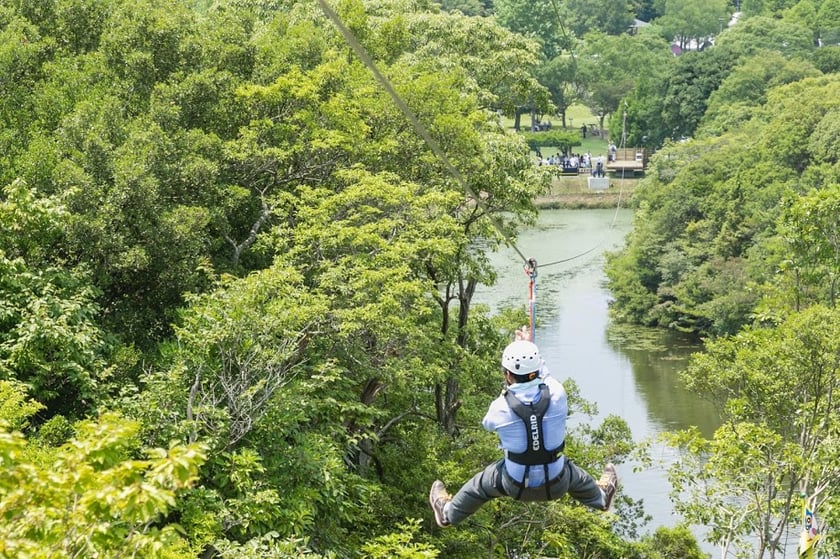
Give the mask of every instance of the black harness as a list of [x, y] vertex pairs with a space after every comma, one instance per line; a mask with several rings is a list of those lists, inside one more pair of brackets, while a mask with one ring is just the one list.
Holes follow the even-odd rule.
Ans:
[[523, 421], [527, 435], [528, 443], [525, 451], [521, 453], [515, 453], [508, 450], [507, 456], [511, 461], [526, 466], [525, 475], [516, 498], [520, 497], [527, 483], [528, 474], [531, 466], [543, 465], [547, 499], [550, 493], [548, 474], [548, 465], [557, 460], [558, 455], [562, 452], [565, 442], [555, 449], [551, 450], [546, 449], [542, 421], [550, 402], [550, 392], [546, 384], [542, 383], [539, 385], [540, 397], [537, 403], [523, 404], [511, 391], [506, 390], [504, 396], [511, 410]]

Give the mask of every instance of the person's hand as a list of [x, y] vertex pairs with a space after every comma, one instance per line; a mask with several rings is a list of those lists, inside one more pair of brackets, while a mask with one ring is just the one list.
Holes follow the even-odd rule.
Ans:
[[527, 325], [518, 328], [515, 332], [515, 341], [531, 341], [530, 329], [531, 328]]

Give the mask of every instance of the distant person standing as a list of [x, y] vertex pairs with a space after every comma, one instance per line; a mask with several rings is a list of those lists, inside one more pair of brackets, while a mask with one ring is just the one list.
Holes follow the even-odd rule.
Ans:
[[609, 146], [609, 160], [612, 162], [616, 161], [617, 146], [612, 141]]
[[584, 140], [587, 136], [587, 128], [586, 124], [583, 124], [581, 127], [582, 138], [584, 138]]
[[596, 161], [595, 167], [592, 172], [593, 176], [598, 177], [605, 177], [604, 164], [604, 160], [603, 156], [599, 156]]

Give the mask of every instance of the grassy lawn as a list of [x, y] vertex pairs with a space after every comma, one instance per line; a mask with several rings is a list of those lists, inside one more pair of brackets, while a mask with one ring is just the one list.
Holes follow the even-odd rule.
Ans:
[[[605, 140], [597, 137], [593, 138], [587, 135], [587, 138], [581, 140], [582, 144], [571, 149], [575, 153], [583, 154], [588, 152], [594, 157], [601, 155], [606, 157], [607, 153], [608, 142]], [[558, 152], [558, 148], [545, 147], [540, 149], [544, 157], [548, 157]]]
[[580, 175], [575, 177], [558, 177], [554, 178], [549, 192], [535, 200], [535, 205], [541, 209], [571, 209], [628, 207], [639, 179], [625, 179], [609, 177], [610, 187], [603, 191], [595, 191], [588, 189], [588, 175]]
[[[598, 125], [598, 119], [585, 105], [573, 105], [567, 110], [566, 129], [571, 130], [579, 131], [582, 124], [593, 125]], [[602, 155], [606, 155], [608, 143], [605, 138], [595, 137], [587, 134], [587, 138], [581, 138], [582, 144], [573, 148], [573, 152], [582, 154], [588, 152], [595, 156]], [[558, 152], [557, 148], [543, 148], [541, 151], [544, 157], [548, 157]], [[503, 117], [502, 122], [505, 127], [509, 129], [513, 129], [514, 119]], [[524, 127], [530, 126], [530, 115], [522, 115], [520, 125]], [[551, 121], [554, 127], [558, 127], [562, 124], [558, 118], [545, 118]]]
[[597, 124], [598, 120], [596, 116], [592, 114], [589, 108], [581, 104], [576, 104], [569, 107], [567, 111], [567, 119], [573, 119], [578, 122], [578, 126], [585, 119], [587, 124]]
[[593, 125], [597, 126], [599, 122], [598, 117], [592, 114], [589, 108], [583, 105], [577, 104], [579, 105], [573, 105], [567, 110], [566, 114], [567, 126], [572, 129], [576, 128], [579, 129], [582, 124]]
[[[588, 125], [597, 125], [599, 121], [597, 116], [593, 115], [589, 108], [584, 105], [578, 104], [570, 106], [566, 112], [567, 128], [580, 128], [581, 124], [585, 123]], [[503, 123], [508, 127], [513, 127], [513, 118], [503, 118]], [[530, 115], [522, 115], [521, 119], [522, 125], [530, 123]], [[560, 125], [560, 121], [559, 117], [546, 117], [554, 124]]]

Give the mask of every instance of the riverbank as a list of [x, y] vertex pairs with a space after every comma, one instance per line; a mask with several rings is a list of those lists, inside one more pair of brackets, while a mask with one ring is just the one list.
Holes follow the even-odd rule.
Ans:
[[535, 205], [540, 209], [600, 209], [622, 207], [628, 207], [632, 199], [633, 193], [638, 183], [638, 179], [631, 179], [609, 178], [610, 184], [609, 190], [595, 191], [588, 188], [588, 175], [581, 175], [574, 177], [557, 177], [553, 179], [551, 189], [547, 194], [535, 198]]

